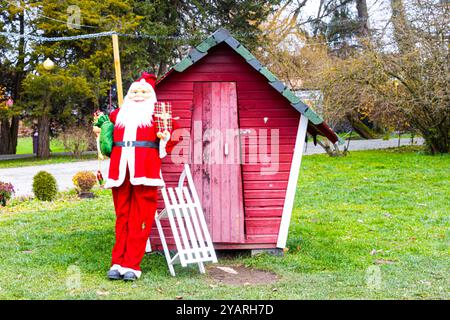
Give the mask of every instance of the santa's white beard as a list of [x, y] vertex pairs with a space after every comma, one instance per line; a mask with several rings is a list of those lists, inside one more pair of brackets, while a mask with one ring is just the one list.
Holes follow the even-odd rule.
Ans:
[[141, 102], [136, 102], [132, 100], [125, 98], [123, 105], [121, 107], [116, 120], [116, 125], [121, 127], [130, 128], [136, 128], [146, 126], [151, 126], [152, 118], [154, 111], [154, 105], [156, 101], [153, 101], [153, 99], [148, 99]]

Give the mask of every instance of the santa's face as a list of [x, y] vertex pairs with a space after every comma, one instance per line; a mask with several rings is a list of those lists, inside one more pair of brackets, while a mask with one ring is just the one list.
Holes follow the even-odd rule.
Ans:
[[144, 83], [136, 82], [138, 83], [133, 83], [133, 84], [130, 88], [127, 94], [128, 99], [138, 103], [143, 102], [150, 99], [156, 101], [156, 96], [154, 91], [151, 87], [151, 86], [145, 83]]
[[131, 85], [128, 91], [117, 117], [116, 122], [117, 126], [126, 126], [131, 128], [135, 128], [141, 126], [150, 126], [152, 121], [152, 117], [154, 110], [154, 105], [156, 101], [156, 95], [151, 85], [142, 80], [144, 82], [136, 82]]

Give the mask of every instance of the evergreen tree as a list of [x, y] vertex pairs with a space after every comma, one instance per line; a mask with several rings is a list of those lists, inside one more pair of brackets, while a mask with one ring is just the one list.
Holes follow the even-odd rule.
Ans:
[[50, 156], [49, 144], [50, 130], [50, 125], [52, 121], [56, 121], [63, 126], [70, 126], [76, 116], [81, 104], [87, 101], [94, 99], [93, 93], [85, 77], [77, 75], [77, 70], [58, 68], [54, 70], [45, 70], [42, 66], [38, 66], [35, 73], [30, 73], [23, 82], [23, 102], [27, 107], [29, 114], [34, 118], [38, 119], [38, 152], [37, 157], [45, 159]]
[[368, 12], [366, 0], [322, 0], [319, 12], [318, 17], [313, 23], [316, 35], [323, 35], [328, 41], [331, 52], [340, 57], [346, 57], [352, 54], [358, 48], [364, 46], [364, 42], [362, 38], [366, 37], [370, 35], [368, 21]]
[[[26, 74], [27, 64], [27, 48], [24, 38], [9, 39], [2, 37], [0, 39], [0, 76], [2, 80], [1, 85], [5, 87], [7, 95], [15, 101], [19, 100], [21, 96], [21, 84]], [[13, 154], [16, 152], [20, 110], [18, 103], [0, 111], [0, 147], [0, 154]], [[21, 1], [16, 5], [11, 5], [6, 1], [0, 1], [0, 31], [14, 32], [23, 35], [26, 31], [26, 26], [32, 19], [26, 16], [22, 7], [27, 1]]]
[[[207, 0], [187, 1], [171, 0], [167, 1], [157, 0], [105, 0], [101, 1], [81, 0], [47, 0], [21, 1], [0, 0], [0, 4], [7, 9], [0, 14], [0, 30], [49, 37], [62, 37], [109, 31], [115, 31], [126, 36], [119, 36], [122, 78], [125, 89], [144, 70], [153, 72], [161, 76], [185, 54], [189, 45], [197, 44], [208, 34], [220, 27], [225, 27], [250, 48], [258, 46], [261, 32], [258, 26], [280, 1], [272, 0], [262, 3], [258, 0], [212, 1]], [[65, 110], [57, 110], [67, 106], [59, 100], [52, 100], [55, 106], [46, 105], [44, 113], [41, 106], [50, 102], [42, 101], [40, 105], [36, 100], [49, 98], [33, 83], [41, 80], [49, 86], [62, 84], [58, 81], [50, 80], [57, 76], [64, 76], [72, 85], [84, 79], [86, 83], [81, 86], [88, 98], [82, 99], [78, 88], [72, 88], [76, 99], [71, 99], [73, 121], [87, 122], [94, 110], [107, 104], [109, 91], [114, 82], [113, 54], [110, 37], [50, 42], [37, 40], [26, 44], [23, 38], [8, 46], [9, 39], [2, 37], [1, 42], [0, 74], [7, 80], [2, 83], [13, 96], [16, 107], [26, 107], [24, 115], [38, 118], [40, 130], [44, 136], [39, 141], [41, 150], [47, 149], [46, 144], [48, 132], [43, 127], [49, 125], [52, 120], [63, 123], [67, 120]], [[18, 116], [20, 109], [0, 113], [0, 136], [2, 140], [2, 147], [8, 145], [6, 152], [0, 146], [0, 153], [14, 153], [17, 140]], [[45, 76], [40, 67], [48, 57], [57, 65], [57, 71]], [[49, 87], [48, 92], [58, 92], [57, 88]], [[21, 88], [27, 74], [26, 89]], [[70, 86], [64, 96], [69, 97]], [[8, 61], [9, 57], [15, 57], [15, 61]]]

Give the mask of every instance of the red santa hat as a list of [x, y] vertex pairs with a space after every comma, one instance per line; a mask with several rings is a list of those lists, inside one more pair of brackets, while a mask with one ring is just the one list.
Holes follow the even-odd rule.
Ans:
[[136, 82], [143, 82], [140, 80], [143, 80], [148, 83], [148, 84], [152, 86], [153, 90], [155, 89], [155, 85], [157, 78], [154, 74], [151, 74], [144, 71], [141, 76]]

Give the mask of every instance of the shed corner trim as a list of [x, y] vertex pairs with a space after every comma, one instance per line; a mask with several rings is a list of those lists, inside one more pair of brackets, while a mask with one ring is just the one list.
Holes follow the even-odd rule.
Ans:
[[277, 248], [285, 248], [287, 240], [290, 223], [294, 202], [301, 163], [305, 143], [305, 139], [308, 125], [308, 118], [302, 115], [300, 118], [293, 155], [290, 171], [285, 199], [283, 208], [281, 221], [279, 229], [277, 244]]

